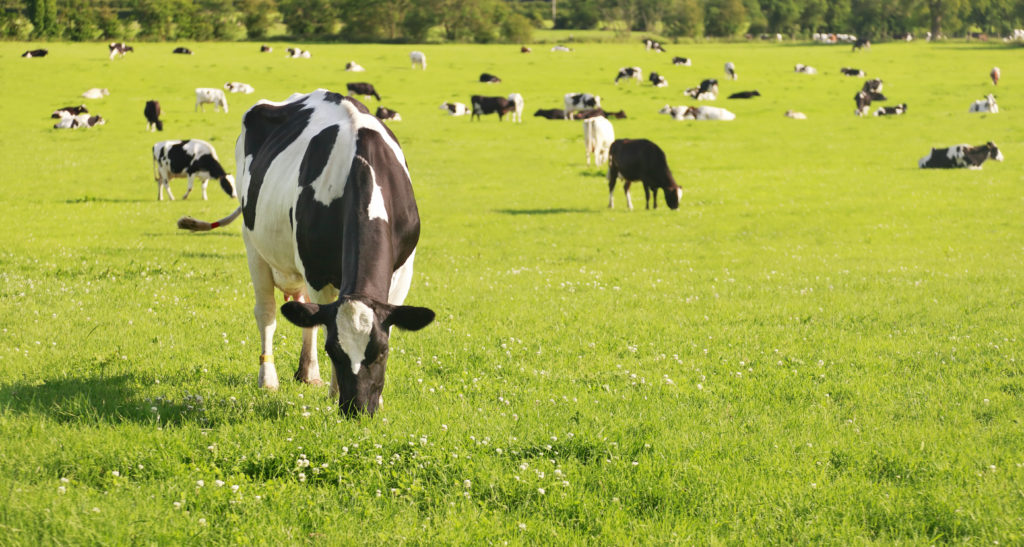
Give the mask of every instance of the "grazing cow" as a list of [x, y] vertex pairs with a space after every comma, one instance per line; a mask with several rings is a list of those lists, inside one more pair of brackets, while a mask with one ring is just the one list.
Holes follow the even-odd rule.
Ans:
[[158, 200], [163, 200], [164, 189], [171, 200], [175, 199], [168, 184], [172, 178], [187, 177], [188, 183], [187, 190], [181, 199], [186, 199], [192, 190], [194, 178], [200, 178], [204, 201], [208, 199], [207, 190], [209, 179], [218, 179], [224, 192], [232, 198], [236, 197], [235, 179], [225, 172], [212, 145], [202, 140], [192, 139], [190, 140], [168, 140], [155, 143], [152, 149], [153, 157], [154, 177], [158, 185]]
[[171, 52], [174, 54], [178, 54], [193, 55], [194, 53], [193, 51], [188, 48], [184, 47], [177, 47]]
[[82, 93], [82, 97], [89, 99], [101, 99], [105, 96], [109, 96], [110, 92], [107, 88], [91, 88]]
[[109, 57], [111, 61], [116, 57], [114, 56], [123, 58], [127, 52], [132, 52], [134, 51], [133, 47], [126, 44], [122, 42], [113, 42], [108, 45], [109, 53]]
[[705, 79], [700, 83], [699, 87], [689, 88], [683, 92], [696, 100], [715, 100], [719, 89], [717, 79]]
[[652, 50], [658, 52], [665, 52], [665, 50], [660, 43], [649, 38], [645, 38], [641, 41], [645, 44], [645, 50], [650, 51]]
[[660, 75], [656, 72], [652, 72], [649, 76], [650, 82], [656, 87], [667, 87], [668, 85], [667, 79]]
[[724, 66], [725, 73], [733, 80], [737, 80], [738, 76], [736, 70], [735, 64], [732, 62], [727, 62]]
[[412, 64], [412, 68], [415, 69], [418, 65], [421, 69], [426, 70], [427, 64], [426, 57], [424, 53], [420, 51], [411, 51], [410, 54], [410, 59]]
[[226, 114], [228, 111], [228, 106], [226, 97], [223, 90], [214, 88], [195, 88], [196, 100], [194, 110], [196, 111], [200, 110], [205, 111], [204, 104], [213, 104], [216, 112], [222, 109]]
[[984, 161], [989, 158], [999, 161], [1003, 161], [1003, 156], [995, 144], [989, 140], [985, 145], [975, 146], [964, 144], [957, 145], [946, 148], [932, 148], [929, 154], [919, 160], [919, 168], [958, 168], [981, 169]]
[[378, 119], [382, 120], [403, 121], [400, 115], [398, 112], [382, 106], [378, 106], [375, 115]]
[[691, 59], [677, 56], [672, 59], [672, 64], [676, 66], [692, 66], [692, 62]]
[[365, 72], [366, 69], [354, 61], [351, 61], [346, 63], [345, 67], [345, 71], [356, 72]]
[[977, 101], [973, 102], [969, 108], [969, 113], [998, 113], [999, 109], [993, 94], [987, 94], [985, 98]]
[[852, 51], [856, 51], [860, 49], [865, 49], [870, 50], [871, 45], [869, 40], [865, 38], [857, 38], [853, 44]]
[[155, 100], [150, 100], [146, 102], [144, 109], [144, 115], [147, 121], [147, 131], [153, 131], [154, 129], [158, 131], [163, 131], [163, 123], [159, 118], [162, 112], [159, 102]]
[[856, 107], [855, 114], [858, 116], [866, 116], [868, 113], [872, 99], [871, 94], [861, 89], [854, 97]]
[[617, 85], [621, 79], [633, 79], [638, 83], [642, 81], [642, 71], [640, 67], [624, 67], [619, 69], [618, 73], [615, 79], [615, 84]]
[[674, 120], [730, 121], [735, 119], [735, 114], [723, 108], [707, 106], [691, 107], [693, 106], [681, 106], [673, 107], [666, 105], [657, 113], [670, 115]]
[[[406, 159], [393, 133], [356, 100], [321, 89], [306, 95], [294, 95], [284, 102], [261, 101], [245, 114], [236, 150], [236, 165], [245, 166], [240, 177], [240, 207], [224, 221], [229, 222], [241, 214], [244, 224], [242, 230], [255, 297], [255, 317], [262, 342], [258, 386], [277, 390], [279, 383], [273, 357], [275, 324], [275, 287], [294, 300], [280, 307], [284, 317], [304, 330], [296, 380], [319, 385], [315, 327], [325, 327], [325, 347], [334, 371], [330, 389], [344, 415], [373, 414], [381, 403], [392, 326], [415, 331], [427, 326], [436, 316], [430, 309], [402, 305], [409, 291], [420, 224]], [[182, 218], [178, 227], [202, 231], [221, 224]]]
[[239, 82], [228, 82], [224, 84], [224, 89], [232, 93], [239, 93], [250, 94], [254, 92], [254, 88], [250, 85], [245, 83]]
[[494, 75], [487, 73], [482, 73], [479, 77], [479, 82], [492, 84], [501, 82], [500, 78]]
[[440, 109], [448, 111], [449, 115], [454, 116], [462, 116], [468, 114], [470, 111], [464, 103], [458, 102], [444, 102], [440, 107]]
[[573, 49], [565, 46], [563, 45], [556, 45], [549, 50], [552, 52], [573, 52]]
[[76, 116], [70, 115], [61, 118], [59, 122], [53, 126], [56, 129], [76, 129], [80, 127], [93, 127], [99, 125], [103, 125], [107, 122], [100, 115], [90, 116], [87, 112]]
[[817, 70], [813, 67], [808, 65], [800, 64], [799, 63], [794, 66], [794, 72], [813, 75], [817, 74]]
[[382, 100], [372, 84], [363, 82], [356, 82], [354, 83], [347, 83], [346, 86], [349, 96], [356, 95], [362, 95], [365, 99], [370, 96], [375, 97], [378, 102]]
[[265, 44], [262, 44], [260, 48], [260, 52], [263, 53], [268, 53], [273, 51], [272, 47]]
[[49, 54], [47, 49], [36, 49], [34, 50], [28, 50], [24, 52], [21, 56], [23, 58], [39, 58], [44, 57]]
[[51, 118], [58, 119], [62, 119], [71, 116], [75, 116], [89, 112], [85, 104], [75, 106], [67, 106], [57, 109], [51, 114]]
[[598, 108], [601, 106], [601, 97], [587, 93], [569, 93], [564, 95], [564, 109], [567, 120], [573, 111]]
[[512, 115], [512, 121], [516, 123], [522, 123], [522, 113], [524, 109], [525, 103], [524, 99], [520, 93], [513, 93], [508, 96], [508, 99], [513, 106]]
[[287, 57], [292, 58], [311, 58], [311, 53], [307, 50], [303, 50], [299, 48], [287, 48], [288, 53]]
[[531, 53], [532, 51], [533, 50], [529, 47], [525, 46], [521, 46], [521, 48], [520, 52], [523, 53]]
[[990, 72], [990, 77], [994, 85], [998, 85], [998, 82], [1000, 78], [1001, 74], [999, 67], [994, 67]]
[[840, 72], [844, 75], [854, 77], [865, 77], [865, 73], [863, 70], [855, 68], [842, 67]]
[[604, 117], [598, 117], [590, 118], [583, 121], [583, 125], [584, 139], [586, 151], [586, 161], [588, 166], [590, 165], [591, 157], [593, 157], [595, 166], [604, 165], [608, 160], [609, 149], [612, 143], [615, 140], [613, 124]]
[[884, 106], [880, 107], [874, 112], [874, 116], [900, 115], [904, 114], [907, 110], [907, 106], [905, 103], [903, 104], [892, 106]]
[[534, 117], [540, 117], [545, 118], [551, 120], [563, 120], [568, 119], [564, 110], [560, 109], [540, 109], [535, 112]]
[[476, 95], [471, 96], [472, 111], [471, 120], [474, 118], [481, 119], [481, 116], [486, 114], [497, 113], [499, 117], [499, 121], [503, 120], [503, 116], [510, 111], [514, 110], [515, 105], [505, 97], [487, 97]]
[[747, 91], [737, 92], [730, 95], [727, 99], [748, 99], [762, 95], [756, 90], [752, 91]]
[[884, 98], [880, 99], [878, 97], [882, 92], [883, 87], [883, 83], [881, 79], [876, 78], [866, 81], [862, 87], [862, 90], [872, 95], [872, 100], [885, 100]]
[[629, 192], [630, 184], [636, 180], [641, 180], [644, 187], [646, 206], [649, 210], [652, 192], [655, 210], [657, 206], [657, 192], [660, 188], [665, 193], [665, 201], [670, 209], [677, 209], [681, 198], [682, 190], [676, 183], [668, 166], [664, 152], [654, 143], [646, 139], [618, 139], [611, 144], [609, 152], [608, 174], [609, 192], [609, 209], [614, 205], [613, 195], [616, 182], [620, 174], [624, 180], [624, 188], [628, 210], [634, 209]]
[[792, 119], [803, 120], [807, 119], [806, 115], [800, 111], [787, 110], [784, 115], [784, 116]]

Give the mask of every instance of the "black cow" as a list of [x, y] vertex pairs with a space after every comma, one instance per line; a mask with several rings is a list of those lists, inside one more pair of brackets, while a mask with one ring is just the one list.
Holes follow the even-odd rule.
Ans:
[[487, 97], [476, 95], [471, 96], [471, 107], [472, 109], [471, 120], [475, 117], [479, 119], [485, 114], [497, 113], [501, 122], [504, 115], [510, 111], [514, 110], [515, 106], [513, 102], [504, 97]]
[[677, 56], [672, 59], [672, 64], [678, 66], [691, 66], [692, 64], [691, 59]]
[[[324, 326], [326, 351], [333, 367], [331, 391], [343, 414], [374, 413], [382, 401], [391, 327], [417, 331], [433, 321], [435, 314], [430, 309], [402, 305], [410, 289], [420, 221], [406, 160], [394, 134], [356, 100], [325, 90], [318, 90], [306, 95], [297, 95], [282, 103], [258, 103], [245, 114], [236, 150], [236, 165], [247, 165], [240, 180], [240, 206], [224, 223], [243, 216], [242, 230], [255, 297], [255, 315], [261, 339], [259, 386], [275, 390], [279, 384], [272, 356], [275, 325], [275, 287], [293, 300], [280, 307], [284, 317], [304, 330], [296, 380], [314, 384], [321, 383], [316, 346], [317, 327]], [[217, 225], [183, 217], [178, 227], [205, 231]]]
[[751, 91], [747, 91], [737, 92], [732, 94], [727, 98], [732, 99], [748, 99], [762, 95], [756, 90]]
[[67, 106], [57, 109], [51, 114], [51, 118], [58, 119], [64, 118], [70, 116], [77, 116], [84, 113], [89, 113], [85, 104], [75, 106]]
[[871, 45], [870, 40], [863, 38], [859, 38], [853, 43], [852, 51], [856, 51], [860, 49], [866, 49], [870, 50]]
[[268, 53], [273, 51], [272, 47], [265, 44], [260, 45], [260, 52], [263, 53]]
[[904, 114], [907, 110], [907, 106], [905, 103], [900, 105], [890, 106], [883, 106], [874, 112], [874, 116], [896, 115], [900, 115]]
[[479, 77], [479, 81], [482, 83], [500, 83], [501, 79], [494, 75], [487, 73], [482, 73]]
[[973, 146], [962, 144], [946, 148], [932, 148], [929, 154], [919, 160], [919, 168], [960, 168], [981, 169], [982, 164], [986, 159], [991, 158], [997, 161], [1003, 161], [1003, 156], [995, 144], [990, 141], [983, 145]]
[[194, 55], [193, 51], [188, 48], [184, 47], [177, 47], [172, 51], [173, 54], [177, 54]]
[[535, 112], [534, 117], [540, 117], [552, 120], [562, 120], [566, 119], [566, 115], [564, 110], [560, 109], [540, 109]]
[[24, 52], [20, 57], [27, 58], [39, 58], [44, 57], [49, 54], [47, 49], [36, 49], [34, 50], [29, 50]]
[[851, 68], [843, 67], [841, 69], [841, 73], [848, 76], [855, 77], [865, 77], [865, 74], [863, 70], [855, 68]]
[[378, 119], [383, 120], [388, 120], [401, 121], [402, 119], [398, 112], [382, 106], [378, 106], [375, 115]]
[[375, 97], [377, 101], [382, 100], [372, 84], [363, 82], [357, 82], [355, 83], [347, 83], [346, 86], [348, 91], [348, 95], [351, 96], [356, 94], [361, 95], [365, 98], [369, 96]]
[[154, 128], [158, 131], [163, 131], [163, 123], [159, 118], [162, 112], [162, 110], [159, 102], [155, 100], [150, 100], [146, 102], [144, 109], [144, 115], [147, 121], [147, 131], [152, 131]]
[[575, 120], [582, 120], [591, 118], [596, 117], [606, 117], [606, 113], [603, 109], [599, 108], [595, 108], [593, 109], [587, 109], [574, 112], [571, 113], [571, 118]]
[[609, 198], [609, 208], [613, 207], [613, 195], [616, 182], [620, 174], [624, 180], [624, 188], [628, 209], [633, 210], [629, 189], [632, 182], [639, 179], [643, 183], [647, 208], [650, 208], [651, 195], [653, 192], [654, 208], [657, 207], [657, 189], [663, 190], [666, 203], [670, 209], [677, 209], [681, 198], [682, 190], [676, 183], [667, 163], [665, 154], [657, 145], [646, 139], [618, 139], [611, 143], [608, 168]]

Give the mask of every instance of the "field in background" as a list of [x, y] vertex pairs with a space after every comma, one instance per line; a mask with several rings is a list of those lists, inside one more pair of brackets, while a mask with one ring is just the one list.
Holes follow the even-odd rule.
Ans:
[[[518, 53], [518, 46], [426, 46], [428, 71], [410, 70], [407, 46], [311, 44], [312, 60], [284, 59], [283, 45], [261, 55], [256, 44], [189, 44], [196, 56], [170, 55], [171, 44], [139, 44], [125, 59], [110, 62], [103, 44], [50, 44], [46, 59], [18, 59], [29, 44], [2, 43], [0, 215], [0, 543], [309, 543], [452, 542], [755, 543], [963, 542], [1012, 544], [1024, 541], [1024, 371], [1021, 366], [1024, 317], [1022, 194], [1024, 60], [1017, 51], [984, 45], [883, 44], [855, 54], [846, 46], [747, 44], [675, 46], [665, 55], [644, 53], [641, 44], [579, 44], [574, 54]], [[175, 230], [177, 217], [221, 218], [236, 205], [212, 183], [209, 200], [157, 202], [149, 148], [159, 139], [202, 138], [214, 144], [231, 172], [241, 114], [259, 98], [278, 100], [319, 87], [341, 90], [350, 81], [370, 81], [405, 121], [391, 124], [407, 156], [424, 225], [409, 303], [434, 308], [439, 319], [422, 332], [394, 334], [383, 410], [373, 419], [343, 420], [322, 389], [286, 381], [298, 360], [300, 330], [280, 320], [276, 353], [283, 386], [274, 394], [255, 388], [259, 349], [239, 224], [198, 236]], [[647, 137], [661, 145], [684, 192], [680, 210], [643, 211], [642, 189], [633, 186], [634, 212], [625, 211], [620, 187], [609, 211], [604, 170], [585, 166], [580, 123], [530, 118], [537, 108], [560, 108], [565, 92], [595, 92], [630, 118], [614, 121], [617, 137]], [[758, 88], [763, 98], [714, 102], [737, 113], [736, 122], [677, 122], [655, 113], [663, 105], [695, 104], [681, 90], [717, 76], [723, 94]], [[921, 171], [916, 163], [931, 147], [995, 140], [1007, 159], [978, 171]], [[442, 101], [513, 92], [527, 98], [524, 124], [449, 117], [437, 108]], [[863, 81], [837, 75], [844, 65], [883, 79], [890, 102], [910, 105], [904, 117], [856, 119], [852, 97]], [[230, 113], [193, 113], [194, 87], [219, 87], [229, 79], [251, 83], [256, 95], [229, 95]], [[53, 131], [50, 111], [84, 101], [109, 122], [91, 130]], [[671, 87], [611, 83], [619, 67], [636, 65], [666, 75]], [[967, 114], [968, 104], [994, 89], [986, 74], [1001, 66], [998, 115]], [[142, 110], [146, 99], [161, 100], [167, 131], [146, 134]], [[104, 100], [86, 102], [77, 96], [91, 86], [111, 89]], [[816, 77], [792, 73], [795, 62], [817, 67]], [[671, 67], [672, 54], [694, 58], [693, 67]], [[725, 61], [737, 63], [739, 81], [724, 79]], [[501, 85], [479, 84], [481, 71], [501, 76]], [[360, 75], [341, 70], [350, 59], [368, 68]], [[786, 109], [804, 111], [807, 121], [785, 119]]]

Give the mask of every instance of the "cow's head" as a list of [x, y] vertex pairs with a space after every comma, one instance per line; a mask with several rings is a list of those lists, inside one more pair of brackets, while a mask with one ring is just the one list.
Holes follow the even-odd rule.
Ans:
[[[233, 198], [237, 198], [235, 179], [234, 179], [233, 175], [226, 174], [220, 178], [220, 183], [222, 188], [229, 196]], [[158, 128], [161, 128], [162, 126], [161, 122], [158, 121]]]
[[1003, 161], [1004, 158], [997, 146], [992, 141], [988, 141], [985, 146], [988, 152], [988, 157], [989, 157], [997, 161]]
[[325, 349], [332, 362], [340, 393], [339, 408], [346, 416], [363, 412], [373, 414], [377, 409], [383, 388], [388, 354], [390, 327], [395, 326], [405, 330], [419, 330], [431, 323], [436, 315], [428, 308], [409, 306], [395, 306], [359, 296], [346, 296], [329, 305], [294, 302], [285, 303], [281, 309], [284, 316], [295, 325], [305, 328], [325, 326]]

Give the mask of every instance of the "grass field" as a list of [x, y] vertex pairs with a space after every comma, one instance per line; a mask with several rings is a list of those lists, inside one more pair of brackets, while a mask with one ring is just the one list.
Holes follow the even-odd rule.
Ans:
[[[0, 48], [0, 242], [0, 544], [326, 544], [413, 543], [702, 544], [1023, 543], [1024, 539], [1024, 280], [1024, 123], [1024, 59], [1019, 50], [976, 44], [882, 44], [854, 55], [848, 47], [752, 44], [675, 46], [667, 55], [648, 54], [637, 44], [579, 44], [574, 54], [519, 53], [516, 46], [426, 46], [428, 71], [410, 70], [407, 46], [311, 44], [312, 60], [286, 60], [282, 51], [259, 55], [257, 44], [189, 44], [196, 56], [171, 55], [172, 44], [140, 44], [123, 60], [108, 62], [104, 44], [51, 44], [45, 59], [17, 58], [31, 44], [1, 43]], [[371, 81], [405, 121], [391, 124], [408, 158], [423, 224], [410, 303], [434, 308], [439, 319], [424, 331], [394, 335], [383, 409], [372, 419], [341, 419], [325, 389], [287, 382], [298, 359], [300, 330], [280, 320], [276, 350], [282, 385], [277, 393], [256, 389], [259, 348], [239, 223], [204, 235], [177, 231], [177, 217], [221, 218], [236, 206], [212, 183], [209, 200], [157, 202], [149, 149], [157, 139], [200, 138], [213, 142], [229, 169], [242, 113], [260, 97], [278, 100], [319, 87], [342, 90], [349, 81]], [[537, 108], [560, 108], [564, 92], [600, 93], [607, 109], [625, 109], [630, 118], [614, 121], [617, 137], [648, 137], [661, 145], [684, 192], [680, 210], [644, 211], [641, 189], [632, 189], [639, 210], [608, 209], [604, 169], [586, 168], [580, 123], [529, 118]], [[717, 76], [724, 94], [758, 88], [763, 98], [715, 102], [737, 113], [735, 122], [676, 122], [655, 112], [665, 104], [687, 104], [681, 89]], [[527, 117], [521, 125], [447, 117], [439, 103], [513, 92], [525, 95]], [[996, 141], [1007, 160], [978, 170], [921, 171], [915, 162], [932, 147]], [[885, 95], [910, 109], [897, 118], [856, 118], [852, 97], [863, 81], [837, 75], [845, 65], [885, 80]], [[92, 130], [54, 131], [48, 114], [90, 87], [108, 87], [112, 95], [87, 104], [109, 122]], [[256, 95], [229, 95], [230, 113], [193, 113], [194, 87], [219, 87], [229, 79], [251, 83]], [[967, 114], [968, 105], [992, 90], [987, 71], [1001, 66], [1000, 115]], [[611, 83], [619, 66], [636, 66], [666, 75], [671, 87]], [[143, 102], [155, 98], [163, 104], [167, 129], [158, 135], [144, 132]], [[505, 80], [494, 87], [475, 82], [484, 70]], [[671, 54], [694, 58], [694, 67], [671, 67]], [[817, 67], [816, 77], [792, 73], [795, 62]], [[721, 65], [732, 60], [740, 80], [724, 80]], [[350, 59], [369, 69], [361, 75], [341, 71]], [[790, 108], [807, 113], [806, 122], [782, 117]]]

